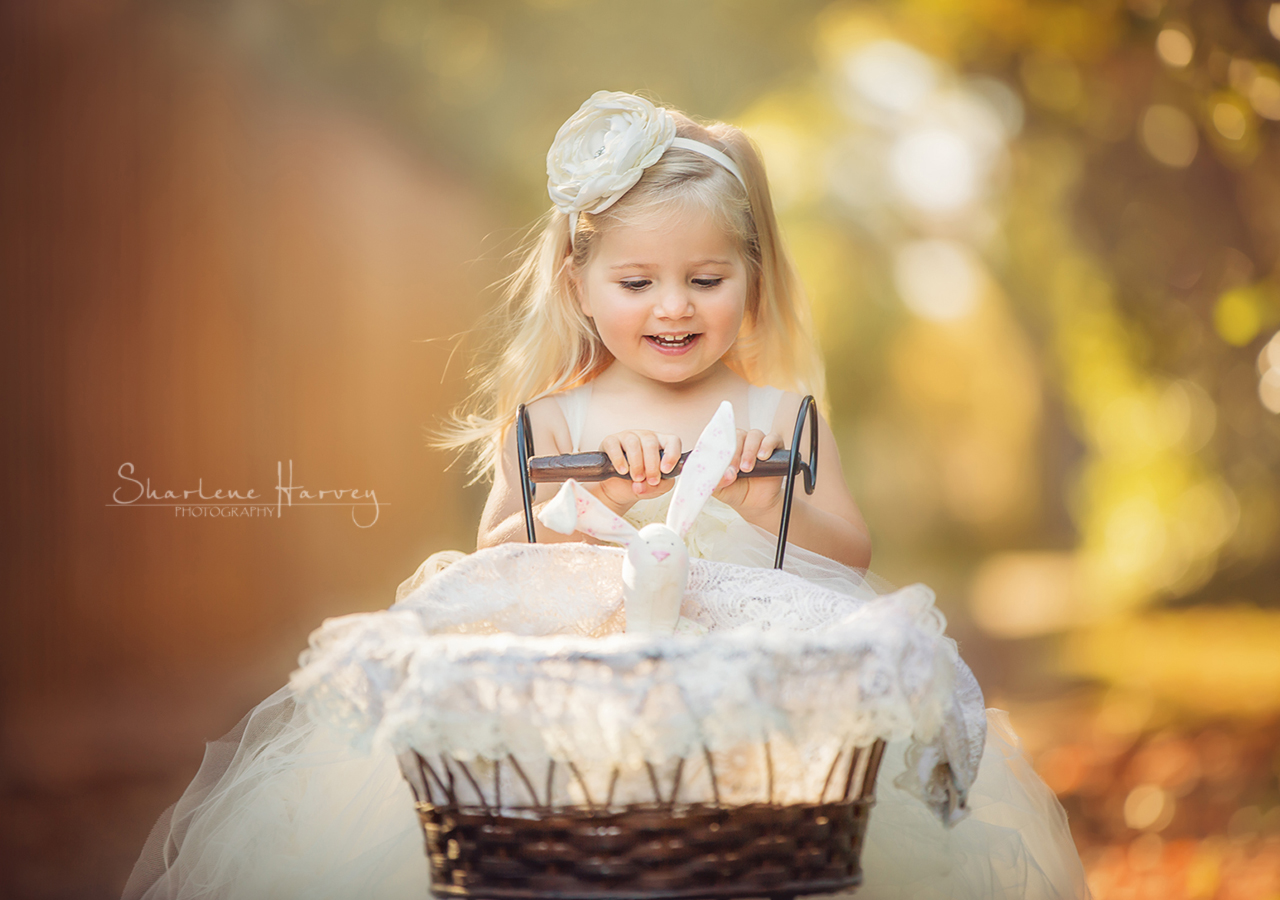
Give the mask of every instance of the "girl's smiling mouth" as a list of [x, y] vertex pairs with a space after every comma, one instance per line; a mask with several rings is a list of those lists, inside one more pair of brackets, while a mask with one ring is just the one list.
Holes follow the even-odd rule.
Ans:
[[645, 339], [650, 345], [663, 352], [670, 353], [682, 352], [690, 347], [701, 337], [701, 333], [682, 332], [678, 333], [657, 334], [645, 335]]

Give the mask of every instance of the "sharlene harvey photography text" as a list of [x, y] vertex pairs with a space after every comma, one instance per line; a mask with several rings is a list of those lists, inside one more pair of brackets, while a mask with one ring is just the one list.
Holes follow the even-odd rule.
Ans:
[[295, 483], [292, 459], [286, 463], [278, 461], [274, 488], [264, 494], [255, 487], [207, 488], [202, 477], [196, 479], [196, 487], [181, 489], [154, 487], [149, 476], [140, 477], [133, 462], [122, 463], [117, 471], [120, 483], [113, 493], [109, 507], [170, 507], [177, 518], [280, 518], [287, 507], [348, 507], [354, 524], [361, 528], [370, 528], [378, 521], [381, 505], [373, 488], [321, 488]]

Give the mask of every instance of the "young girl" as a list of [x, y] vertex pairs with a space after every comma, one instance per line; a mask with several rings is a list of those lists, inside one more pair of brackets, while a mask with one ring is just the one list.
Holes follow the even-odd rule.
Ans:
[[[455, 433], [455, 445], [477, 445], [481, 471], [494, 479], [480, 527], [478, 547], [526, 538], [512, 427], [515, 406], [528, 400], [536, 453], [546, 455], [601, 449], [630, 481], [608, 480], [591, 488], [612, 509], [639, 524], [660, 519], [666, 511], [658, 500], [673, 484], [663, 479], [724, 399], [732, 400], [740, 428], [738, 454], [695, 534], [698, 555], [751, 565], [769, 565], [780, 517], [781, 479], [736, 479], [781, 446], [795, 421], [802, 394], [823, 395], [823, 368], [811, 334], [807, 304], [780, 240], [762, 164], [746, 135], [729, 125], [701, 126], [682, 114], [661, 110], [633, 95], [599, 92], [562, 127], [547, 158], [551, 195], [557, 206], [511, 285], [507, 348], [484, 379], [488, 410], [468, 418]], [[844, 482], [830, 429], [820, 421], [823, 473], [812, 496], [797, 497], [791, 513], [790, 543], [813, 552], [791, 551], [792, 569], [841, 583], [846, 591], [860, 586], [872, 552], [866, 525]], [[539, 541], [591, 540], [538, 528]]]
[[[664, 479], [724, 399], [732, 403], [740, 432], [733, 462], [687, 538], [691, 555], [754, 566], [771, 566], [780, 516], [781, 478], [738, 478], [785, 443], [804, 393], [823, 397], [822, 368], [799, 287], [779, 237], [761, 161], [743, 132], [724, 124], [703, 126], [630, 94], [596, 93], [559, 131], [548, 156], [549, 189], [556, 206], [510, 285], [505, 351], [483, 379], [480, 410], [458, 421], [451, 442], [478, 450], [478, 470], [494, 480], [477, 535], [480, 548], [526, 538], [512, 423], [517, 404], [527, 401], [537, 455], [602, 449], [625, 478], [591, 486], [600, 500], [638, 527], [663, 518], [672, 480]], [[197, 779], [156, 827], [126, 889], [125, 897], [424, 897], [429, 884], [419, 828], [394, 758], [361, 756], [296, 706], [288, 687], [260, 704], [229, 737], [211, 746]], [[984, 759], [968, 795], [968, 817], [947, 829], [921, 804], [893, 784], [903, 765], [901, 748], [888, 750], [878, 782], [878, 801], [863, 851], [864, 884], [857, 897], [1080, 897], [1088, 894], [1061, 808], [1021, 754], [1002, 714], [989, 715]], [[797, 493], [791, 514], [787, 570], [868, 601], [877, 595], [864, 576], [872, 553], [867, 528], [842, 476], [831, 430], [820, 421], [821, 475], [812, 496]], [[428, 559], [397, 593], [402, 599], [460, 556], [444, 552]], [[538, 527], [539, 541], [589, 540], [582, 534], [563, 535]]]

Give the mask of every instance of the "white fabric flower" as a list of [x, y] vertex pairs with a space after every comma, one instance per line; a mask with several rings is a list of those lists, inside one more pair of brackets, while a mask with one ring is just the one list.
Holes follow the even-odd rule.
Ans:
[[659, 159], [676, 138], [676, 123], [666, 110], [630, 93], [601, 91], [592, 95], [558, 131], [547, 157], [548, 191], [555, 206], [566, 214], [582, 212], [598, 213], [608, 208], [639, 180], [644, 170]]

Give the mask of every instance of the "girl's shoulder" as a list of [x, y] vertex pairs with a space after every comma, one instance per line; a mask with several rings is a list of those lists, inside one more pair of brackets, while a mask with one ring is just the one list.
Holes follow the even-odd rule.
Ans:
[[530, 402], [526, 406], [534, 439], [535, 453], [539, 455], [563, 454], [577, 451], [591, 386], [588, 382], [578, 387], [554, 394], [545, 395]]
[[552, 396], [546, 396], [525, 404], [532, 433], [535, 456], [556, 455], [572, 452], [573, 443], [565, 416]]
[[[751, 385], [748, 390], [748, 402], [752, 427], [767, 432], [773, 431], [789, 438], [792, 432], [803, 398], [799, 393], [770, 386], [759, 386]], [[769, 422], [771, 427], [764, 427], [765, 422]]]

